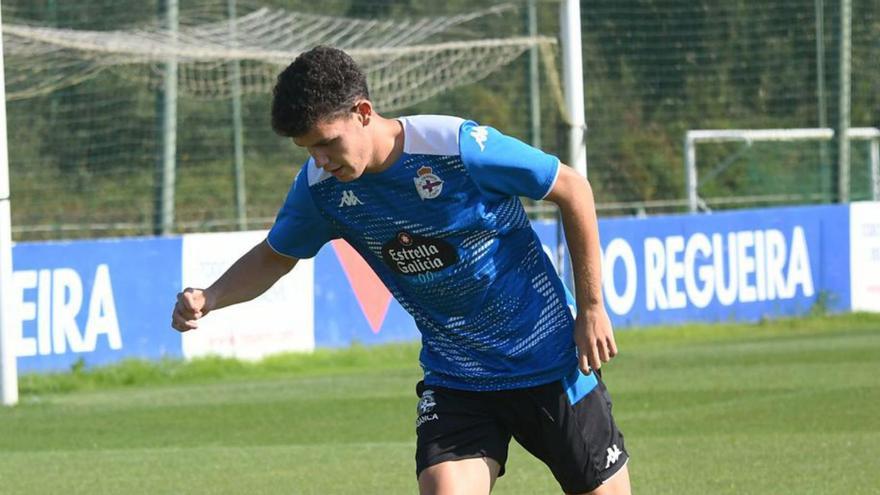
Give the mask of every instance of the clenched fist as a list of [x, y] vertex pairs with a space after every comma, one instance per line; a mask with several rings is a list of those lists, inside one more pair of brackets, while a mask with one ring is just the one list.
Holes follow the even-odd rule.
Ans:
[[209, 311], [208, 301], [204, 289], [187, 288], [177, 295], [177, 300], [172, 315], [172, 327], [180, 332], [184, 332], [198, 328], [198, 320], [206, 315]]

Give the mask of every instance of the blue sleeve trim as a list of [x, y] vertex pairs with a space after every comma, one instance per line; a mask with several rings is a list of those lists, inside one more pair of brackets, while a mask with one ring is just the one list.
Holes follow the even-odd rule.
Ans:
[[267, 235], [266, 242], [269, 247], [276, 253], [282, 256], [289, 258], [296, 259], [301, 259], [281, 251], [274, 246], [273, 245], [269, 235]]
[[547, 188], [545, 194], [538, 199], [544, 200], [552, 191], [558, 179], [562, 165], [560, 160], [556, 159], [556, 164], [557, 162], [555, 174], [553, 175], [552, 180]]
[[503, 134], [491, 127], [478, 125], [472, 121], [467, 121], [462, 124], [459, 134], [459, 148], [462, 161], [478, 187], [488, 195], [500, 198], [524, 196], [537, 200], [542, 199], [547, 195], [555, 182], [559, 168], [559, 159], [512, 137]]
[[267, 237], [267, 241], [271, 248], [280, 254], [293, 258], [302, 259], [314, 257], [323, 245], [338, 236], [328, 221], [322, 217], [314, 203], [308, 184], [307, 165], [298, 175]]

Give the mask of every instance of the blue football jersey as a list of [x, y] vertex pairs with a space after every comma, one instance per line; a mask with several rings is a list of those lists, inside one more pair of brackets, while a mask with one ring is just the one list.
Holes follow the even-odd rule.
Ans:
[[570, 298], [531, 226], [518, 196], [543, 199], [553, 187], [560, 167], [558, 159], [488, 127], [454, 117], [425, 115], [399, 118], [404, 130], [404, 152], [386, 171], [365, 174], [352, 182], [340, 182], [309, 160], [297, 177], [267, 239], [275, 251], [296, 258], [312, 258], [324, 243], [341, 237], [354, 247], [382, 280], [400, 304], [412, 315], [422, 335], [421, 363], [427, 384], [467, 390], [498, 390], [539, 385], [563, 378], [577, 366]]

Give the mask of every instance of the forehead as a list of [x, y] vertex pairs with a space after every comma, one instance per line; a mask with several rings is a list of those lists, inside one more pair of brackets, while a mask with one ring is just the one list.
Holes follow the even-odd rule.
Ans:
[[303, 135], [294, 137], [293, 140], [296, 145], [302, 147], [309, 147], [324, 144], [328, 141], [340, 136], [345, 132], [347, 120], [344, 116], [322, 120], [317, 123], [313, 126]]

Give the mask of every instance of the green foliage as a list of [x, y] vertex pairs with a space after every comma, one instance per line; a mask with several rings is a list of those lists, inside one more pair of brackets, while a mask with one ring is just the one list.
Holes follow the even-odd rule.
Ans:
[[832, 301], [833, 295], [832, 295], [826, 291], [819, 291], [816, 300], [810, 310], [809, 314], [815, 316], [823, 316], [829, 314], [829, 306]]
[[82, 359], [75, 362], [69, 372], [55, 373], [30, 373], [21, 376], [19, 385], [22, 396], [72, 392], [82, 390], [95, 390], [131, 386], [145, 386], [264, 379], [295, 376], [330, 375], [366, 371], [378, 372], [405, 369], [417, 369], [418, 349], [417, 344], [401, 344], [366, 348], [362, 346], [333, 350], [318, 350], [312, 353], [290, 353], [274, 355], [257, 362], [252, 362], [220, 357], [205, 357], [186, 361], [170, 358], [156, 361], [129, 359], [110, 365], [91, 367]]

